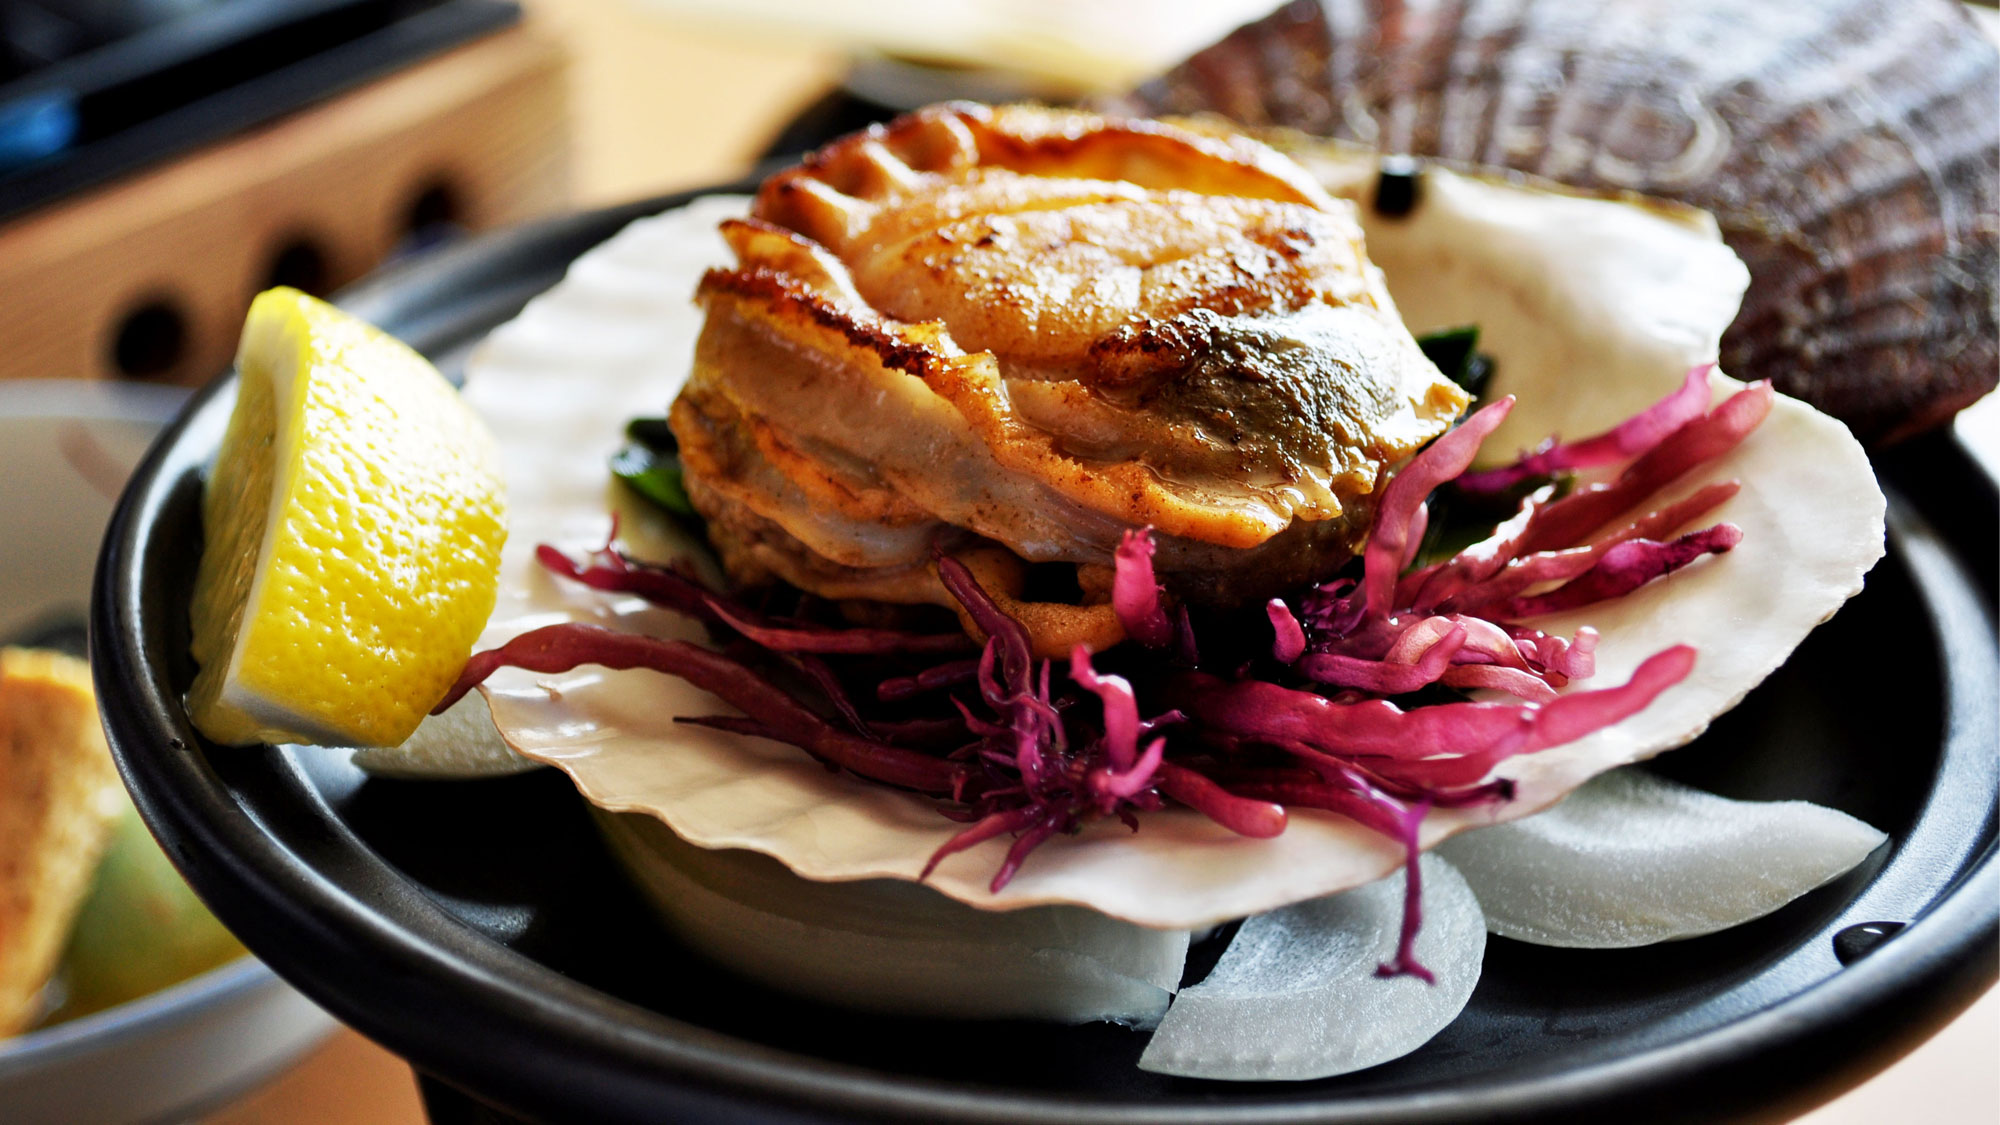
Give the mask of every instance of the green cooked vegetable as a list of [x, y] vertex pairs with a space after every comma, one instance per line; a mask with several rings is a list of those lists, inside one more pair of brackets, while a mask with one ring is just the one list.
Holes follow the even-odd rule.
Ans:
[[1480, 330], [1475, 324], [1436, 331], [1417, 337], [1418, 346], [1440, 371], [1476, 399], [1482, 395], [1492, 373], [1493, 366], [1490, 357], [1476, 351]]
[[642, 446], [626, 444], [612, 458], [610, 464], [613, 474], [649, 501], [678, 516], [691, 517], [696, 514], [684, 488], [681, 467], [677, 458], [661, 456]]
[[686, 492], [676, 439], [664, 418], [633, 418], [626, 427], [627, 443], [613, 455], [610, 465], [613, 474], [646, 499], [667, 512], [684, 520], [699, 520]]
[[244, 955], [245, 950], [202, 904], [168, 860], [129, 804], [114, 828], [91, 889], [77, 916], [59, 973], [65, 996], [48, 1023], [79, 1017], [155, 992]]

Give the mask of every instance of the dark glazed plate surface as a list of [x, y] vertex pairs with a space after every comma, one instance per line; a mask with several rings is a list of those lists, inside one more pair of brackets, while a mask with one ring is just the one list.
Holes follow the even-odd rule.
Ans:
[[[1437, 1039], [1404, 1060], [1345, 1078], [1300, 1084], [1235, 1085], [1163, 1078], [1135, 1070], [1144, 1037], [1116, 1028], [870, 1018], [794, 1000], [735, 978], [681, 948], [653, 922], [605, 856], [569, 783], [551, 771], [500, 781], [452, 784], [368, 781], [336, 751], [213, 748], [188, 728], [178, 700], [190, 678], [185, 605], [199, 545], [199, 472], [218, 444], [235, 389], [228, 379], [204, 391], [137, 474], [105, 541], [92, 613], [98, 682], [118, 759], [148, 821], [209, 903], [268, 963], [332, 1011], [433, 1074], [522, 1115], [560, 1120], [1279, 1121], [1710, 1120], [1796, 1111], [1857, 1081], [1965, 1006], [1994, 975], [2000, 879], [1994, 856], [2000, 678], [1994, 619], [1994, 486], [1949, 439], [1905, 449], [1879, 463], [1892, 495], [1890, 553], [1857, 597], [1764, 686], [1696, 743], [1661, 759], [1663, 771], [1734, 798], [1806, 798], [1843, 809], [1889, 832], [1894, 843], [1858, 871], [1757, 923], [1706, 938], [1631, 951], [1580, 952], [1493, 941], [1471, 1007]], [[406, 267], [347, 295], [344, 303], [457, 369], [469, 347], [590, 246], [674, 197], [503, 234]], [[1912, 923], [1870, 955], [1844, 967], [1833, 952], [1839, 930], [1873, 920]]]

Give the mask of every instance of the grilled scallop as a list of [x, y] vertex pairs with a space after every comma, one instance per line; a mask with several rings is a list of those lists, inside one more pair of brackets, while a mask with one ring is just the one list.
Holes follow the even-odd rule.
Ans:
[[690, 380], [671, 412], [693, 498], [737, 581], [783, 580], [826, 597], [951, 605], [931, 569], [934, 551], [962, 556], [998, 596], [1019, 596], [1029, 563], [1073, 566], [1084, 607], [1019, 607], [1044, 652], [1120, 639], [1103, 594], [1120, 535], [1142, 525], [1155, 528], [1157, 570], [1175, 596], [1201, 603], [1243, 602], [1329, 574], [1363, 542], [1384, 471], [1447, 427], [1466, 399], [1418, 350], [1365, 251], [1351, 204], [1331, 198], [1285, 157], [1246, 139], [1064, 111], [955, 105], [931, 108], [827, 148], [765, 183], [748, 218], [723, 225], [737, 267], [710, 271], [699, 291], [707, 315]]

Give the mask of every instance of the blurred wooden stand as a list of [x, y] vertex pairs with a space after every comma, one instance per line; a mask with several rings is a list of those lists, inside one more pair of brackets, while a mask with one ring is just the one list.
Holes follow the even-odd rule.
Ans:
[[323, 294], [381, 265], [415, 234], [447, 224], [477, 231], [558, 210], [567, 200], [568, 164], [564, 50], [532, 24], [510, 28], [428, 59], [286, 117], [0, 224], [0, 378], [136, 378], [199, 384], [227, 367], [251, 296], [271, 284], [288, 283]]

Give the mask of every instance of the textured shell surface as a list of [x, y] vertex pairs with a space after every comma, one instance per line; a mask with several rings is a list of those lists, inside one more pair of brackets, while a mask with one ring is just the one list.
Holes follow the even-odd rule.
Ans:
[[1750, 292], [1721, 345], [1722, 366], [1742, 377], [1762, 378], [1842, 419], [1869, 445], [1885, 444], [1935, 426], [1994, 386], [2000, 370], [1995, 294], [2000, 257], [2000, 54], [1951, 0], [1817, 0], [1299, 0], [1238, 31], [1123, 99], [1118, 108], [1152, 114], [1214, 112], [1248, 125], [1286, 127], [1402, 152], [1519, 171], [1584, 188], [1643, 192], [1708, 209], [1751, 272]]

